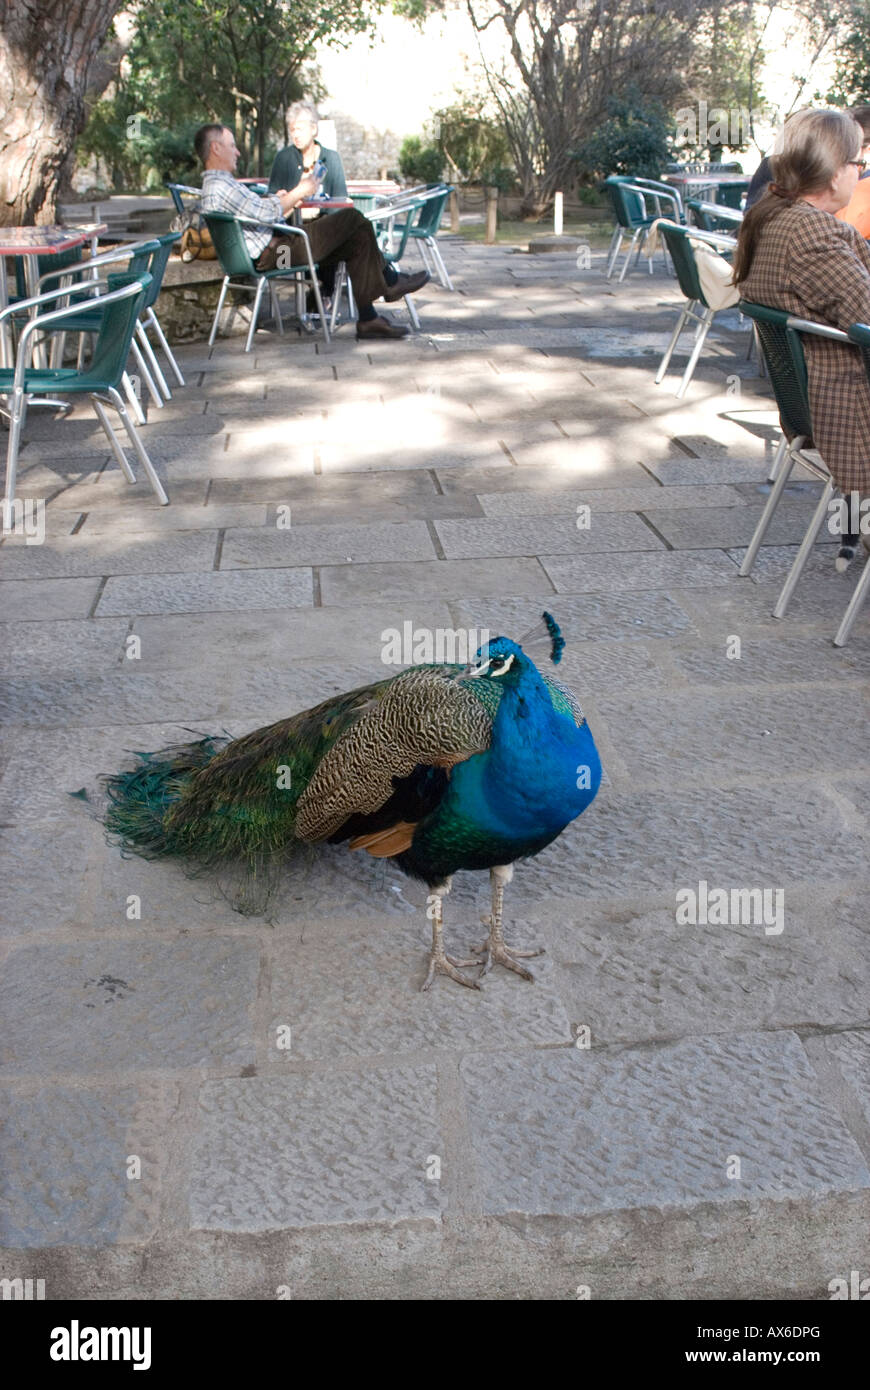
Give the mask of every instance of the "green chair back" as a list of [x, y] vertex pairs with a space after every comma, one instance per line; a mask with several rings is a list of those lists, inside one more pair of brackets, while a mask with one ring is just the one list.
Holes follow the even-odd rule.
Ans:
[[[37, 256], [37, 273], [39, 277], [53, 270], [59, 270], [66, 267], [75, 265], [81, 262], [83, 249], [82, 245], [77, 246], [54, 254]], [[22, 299], [28, 297], [28, 293], [25, 275], [25, 257], [17, 256], [15, 260], [16, 290], [18, 297]]]
[[241, 226], [233, 216], [225, 213], [209, 211], [203, 214], [225, 276], [257, 276], [256, 271], [245, 241]]
[[146, 271], [137, 276], [128, 274], [113, 276], [109, 289], [120, 289], [134, 282], [139, 284], [141, 292], [107, 306], [102, 311], [97, 340], [90, 364], [80, 378], [92, 390], [104, 390], [119, 385], [126, 366], [136, 323], [151, 285], [151, 277]]
[[[154, 304], [160, 292], [165, 272], [173, 247], [181, 238], [181, 232], [171, 232], [155, 238], [152, 244], [154, 248], [151, 254], [147, 269], [151, 277], [151, 285], [142, 309], [148, 309]], [[128, 273], [137, 274], [146, 267], [132, 264], [139, 257], [133, 257], [128, 268]]]
[[695, 225], [705, 232], [724, 232], [728, 234], [734, 234], [738, 225], [733, 218], [719, 217], [711, 209], [712, 205], [704, 203], [702, 200], [692, 199], [687, 201], [686, 208], [692, 211]]
[[449, 195], [453, 191], [451, 186], [440, 186], [438, 197], [430, 197], [421, 207], [418, 218], [410, 230], [410, 237], [421, 239], [436, 235], [439, 229]]
[[700, 281], [694, 252], [689, 242], [692, 230], [663, 222], [659, 224], [658, 231], [664, 240], [668, 251], [671, 257], [681, 290], [687, 300], [699, 302], [708, 308]]
[[630, 181], [624, 176], [610, 176], [605, 181], [605, 188], [611, 202], [618, 225], [624, 229], [633, 232], [640, 226], [646, 225], [650, 220], [645, 210], [644, 201], [639, 194], [624, 188], [623, 184]]
[[787, 326], [789, 312], [742, 300], [738, 303], [740, 311], [755, 323], [783, 426], [788, 433], [812, 439], [812, 422], [808, 395], [806, 362], [800, 334]]
[[743, 197], [749, 189], [750, 179], [735, 183], [719, 185], [717, 192], [717, 200], [723, 205], [733, 209], [740, 210]]

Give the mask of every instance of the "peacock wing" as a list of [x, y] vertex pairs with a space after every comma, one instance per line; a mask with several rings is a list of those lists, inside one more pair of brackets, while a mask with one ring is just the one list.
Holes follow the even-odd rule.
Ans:
[[471, 689], [456, 681], [460, 667], [431, 665], [412, 668], [372, 689], [361, 713], [323, 752], [296, 806], [296, 836], [309, 842], [332, 838], [352, 817], [363, 817], [379, 810], [393, 795], [397, 783], [421, 767], [448, 768], [490, 747], [493, 715]]

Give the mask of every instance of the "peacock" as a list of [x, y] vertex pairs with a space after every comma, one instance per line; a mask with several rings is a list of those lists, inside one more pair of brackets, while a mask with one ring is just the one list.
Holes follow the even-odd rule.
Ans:
[[[531, 981], [535, 977], [523, 961], [542, 952], [506, 945], [503, 926], [504, 893], [517, 860], [538, 854], [589, 806], [599, 790], [602, 768], [592, 734], [574, 694], [536, 665], [524, 649], [545, 640], [550, 661], [558, 665], [565, 643], [554, 617], [544, 612], [542, 625], [516, 643], [502, 635], [483, 644], [471, 665], [423, 664], [355, 690], [237, 739], [210, 737], [155, 753], [139, 753], [135, 768], [106, 777], [105, 829], [122, 850], [150, 857], [179, 856], [204, 866], [230, 861], [244, 864], [252, 880], [260, 879], [295, 846], [347, 842], [350, 849], [393, 860], [400, 870], [428, 885], [427, 914], [433, 931], [425, 991], [438, 973], [474, 990], [496, 963]], [[458, 959], [445, 953], [442, 907], [456, 870], [489, 870], [492, 885], [487, 939], [471, 959]], [[477, 978], [463, 972], [468, 966], [482, 967]]]

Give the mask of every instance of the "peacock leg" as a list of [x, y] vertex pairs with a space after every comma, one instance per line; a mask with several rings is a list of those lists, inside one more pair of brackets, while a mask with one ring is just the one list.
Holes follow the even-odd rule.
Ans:
[[472, 948], [486, 957], [480, 979], [490, 971], [494, 963], [498, 963], [531, 981], [535, 980], [534, 974], [527, 968], [519, 964], [519, 960], [543, 954], [543, 947], [524, 949], [506, 946], [503, 934], [503, 907], [505, 886], [513, 878], [513, 865], [492, 867], [491, 871], [492, 905], [491, 915], [483, 915], [481, 919], [489, 928], [489, 934], [486, 942], [480, 948]]
[[445, 974], [460, 984], [476, 989], [480, 988], [479, 982], [465, 975], [456, 967], [481, 964], [478, 959], [458, 960], [445, 954], [443, 940], [442, 907], [442, 898], [450, 891], [451, 883], [449, 879], [444, 883], [436, 886], [431, 889], [427, 902], [427, 915], [432, 919], [433, 941], [427, 977], [420, 990], [428, 992], [436, 973]]

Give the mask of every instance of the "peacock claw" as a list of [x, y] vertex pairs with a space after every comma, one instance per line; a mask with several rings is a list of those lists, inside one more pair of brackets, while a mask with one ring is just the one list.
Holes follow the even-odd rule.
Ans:
[[534, 957], [544, 953], [544, 947], [539, 947], [530, 949], [507, 946], [500, 931], [494, 931], [490, 915], [483, 914], [481, 920], [490, 930], [490, 934], [486, 942], [481, 947], [471, 947], [478, 955], [485, 955], [480, 979], [487, 975], [495, 963], [500, 964], [530, 981], [535, 982], [537, 978], [532, 971], [519, 964], [520, 960]]
[[426, 979], [421, 987], [421, 993], [429, 990], [434, 979], [436, 973], [444, 974], [461, 984], [474, 989], [482, 989], [478, 981], [465, 975], [456, 967], [472, 965], [480, 965], [480, 961], [475, 959], [458, 960], [445, 954], [440, 955], [433, 951], [430, 956], [429, 969]]

